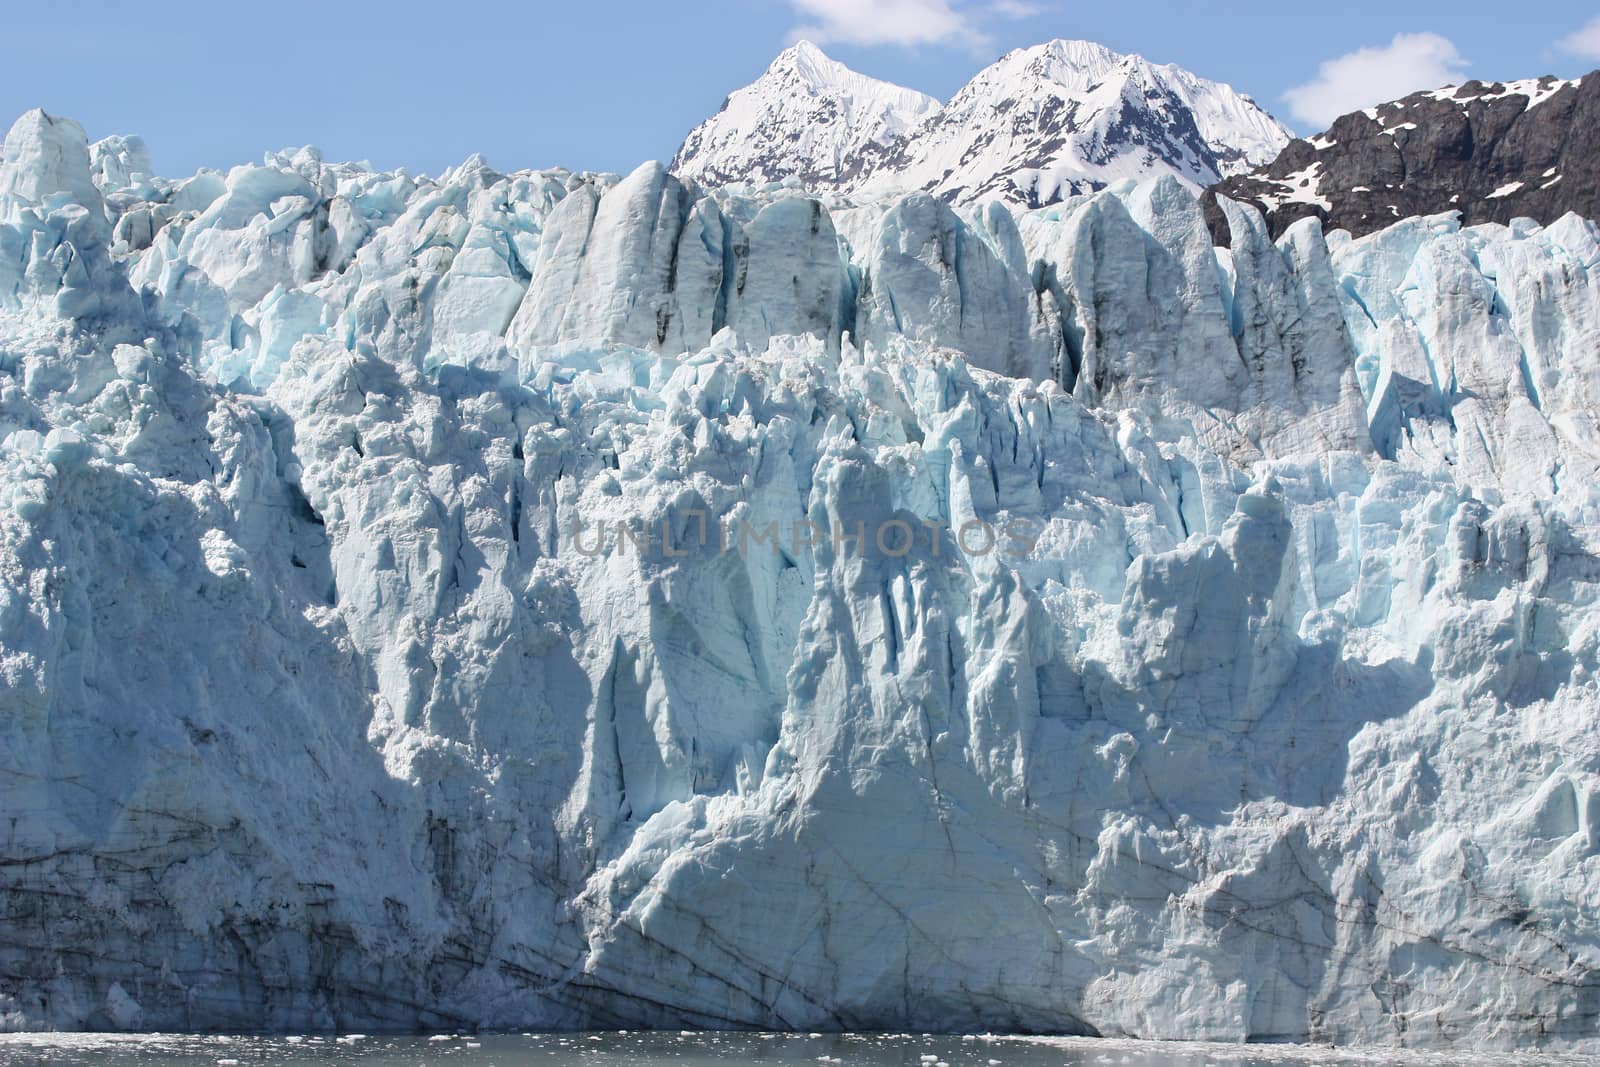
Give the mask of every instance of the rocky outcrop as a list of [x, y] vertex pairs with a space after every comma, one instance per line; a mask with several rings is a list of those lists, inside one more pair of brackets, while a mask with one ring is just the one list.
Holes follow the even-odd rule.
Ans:
[[1402, 219], [1458, 211], [1464, 225], [1528, 218], [1549, 225], [1570, 211], [1589, 218], [1600, 217], [1600, 77], [1600, 73], [1569, 81], [1547, 78], [1509, 83], [1469, 82], [1460, 86], [1425, 92], [1342, 117], [1320, 136], [1291, 142], [1269, 165], [1224, 180], [1207, 194], [1207, 218], [1218, 244], [1229, 241], [1224, 216], [1215, 199], [1219, 195], [1251, 204], [1263, 212], [1275, 237], [1305, 217], [1321, 220], [1324, 230], [1344, 229], [1358, 237], [1387, 227]]

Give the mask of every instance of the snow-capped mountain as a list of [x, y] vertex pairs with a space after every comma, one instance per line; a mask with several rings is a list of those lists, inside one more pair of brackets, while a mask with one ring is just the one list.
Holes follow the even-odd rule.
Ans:
[[1274, 242], [1259, 212], [1224, 198], [1230, 244], [1214, 248], [1199, 203], [1174, 175], [1116, 185], [1050, 212], [959, 211], [924, 191], [851, 206], [781, 188], [707, 191], [649, 163], [625, 177], [493, 170], [477, 158], [435, 179], [325, 161], [311, 149], [174, 181], [151, 174], [145, 146], [32, 111], [6, 137], [0, 171], [0, 1026], [228, 1030], [704, 1027], [1062, 1032], [1164, 1038], [1595, 1050], [1600, 939], [1600, 229], [1574, 214], [1541, 228], [1414, 218], [1360, 239], [1301, 221]]
[[1031, 207], [1100, 188], [1116, 180], [1171, 174], [1197, 186], [1274, 157], [1291, 135], [1255, 103], [1228, 86], [1205, 80], [1177, 67], [1152, 64], [1138, 55], [1123, 55], [1088, 41], [1058, 41], [1012, 52], [974, 78], [948, 104], [875, 162], [872, 174], [857, 185], [878, 190], [924, 189], [958, 204], [996, 197]]
[[[1464, 225], [1527, 218], [1550, 224], [1571, 210], [1590, 218], [1600, 217], [1600, 71], [1572, 81], [1548, 77], [1510, 82], [1473, 82], [1418, 93], [1338, 118], [1327, 131], [1306, 140], [1295, 140], [1269, 165], [1232, 177], [1216, 186], [1216, 193], [1251, 203], [1265, 213], [1272, 233], [1279, 235], [1303, 217], [1320, 218], [1326, 230], [1343, 229], [1357, 235], [1375, 232], [1404, 217], [1459, 211]], [[1219, 241], [1226, 242], [1221, 213], [1212, 202], [1206, 209]]]
[[[759, 182], [797, 176], [811, 188], [870, 196], [921, 190], [962, 206], [993, 198], [1032, 207], [1103, 187], [1116, 180], [1172, 174], [1198, 188], [1272, 159], [1292, 135], [1246, 95], [1172, 65], [1160, 65], [1089, 42], [1060, 40], [1010, 53], [981, 72], [942, 107], [925, 106], [920, 122], [910, 126], [907, 92], [851, 73], [810, 46], [784, 54], [763, 79], [732, 96], [723, 111], [690, 134], [674, 162], [675, 172], [716, 182], [737, 180]], [[841, 130], [838, 116], [865, 115], [866, 119]], [[814, 81], [833, 87], [825, 93], [803, 90]], [[815, 68], [826, 77], [805, 77], [796, 71]], [[893, 124], [876, 120], [887, 113], [895, 117]], [[828, 121], [814, 121], [813, 109]]]
[[671, 165], [675, 172], [713, 186], [739, 181], [760, 184], [793, 176], [819, 188], [851, 182], [867, 148], [893, 144], [939, 107], [938, 101], [930, 96], [856, 73], [830, 58], [812, 43], [802, 41], [781, 53], [757, 81], [730, 94], [720, 111], [689, 134]]

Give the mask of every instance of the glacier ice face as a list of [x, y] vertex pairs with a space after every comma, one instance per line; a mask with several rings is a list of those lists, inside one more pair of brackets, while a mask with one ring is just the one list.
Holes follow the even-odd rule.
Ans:
[[1461, 230], [1452, 216], [1409, 220], [1367, 240], [1344, 243], [1333, 255], [1348, 294], [1344, 314], [1355, 342], [1375, 442], [1384, 453], [1421, 464], [1454, 468], [1461, 480], [1482, 492], [1563, 499], [1580, 514], [1589, 515], [1600, 442], [1595, 421], [1597, 349], [1593, 324], [1600, 302], [1591, 274], [1600, 257], [1594, 224], [1572, 215], [1549, 227], [1482, 225]]
[[[651, 164], [624, 178], [553, 172], [500, 175], [476, 159], [435, 179], [325, 162], [309, 149], [181, 181], [141, 177], [132, 152], [29, 115], [4, 159], [0, 249], [0, 1021], [10, 1027], [718, 1026], [1064, 1030], [1108, 1034], [1502, 1047], [1593, 1042], [1599, 957], [1600, 754], [1594, 728], [1600, 629], [1594, 426], [1600, 237], [1590, 221], [1461, 229], [1418, 219], [1356, 241], [1301, 225], [1274, 244], [1253, 212], [1230, 209], [1231, 245], [1213, 249], [1197, 206], [1176, 181], [1124, 185], [1038, 213], [958, 212], [925, 195], [866, 207], [697, 187]], [[883, 530], [911, 532], [902, 552], [876, 543]]]

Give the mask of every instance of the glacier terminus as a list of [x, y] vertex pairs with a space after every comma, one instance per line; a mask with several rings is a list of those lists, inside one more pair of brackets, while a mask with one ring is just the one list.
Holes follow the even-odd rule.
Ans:
[[[722, 1027], [791, 1030], [956, 1030], [1461, 1048], [1595, 1048], [1600, 1001], [1600, 229], [1581, 215], [1465, 226], [1454, 213], [1409, 217], [1359, 238], [1304, 217], [1276, 236], [1256, 207], [1219, 197], [1227, 241], [1216, 245], [1195, 190], [1249, 160], [1191, 154], [1192, 172], [1035, 173], [1051, 194], [1006, 204], [937, 187], [816, 189], [794, 180], [727, 185], [651, 162], [624, 176], [555, 170], [499, 173], [478, 157], [435, 178], [329, 161], [307, 148], [177, 180], [157, 176], [138, 137], [91, 141], [73, 120], [32, 110], [12, 125], [0, 157], [0, 1027], [189, 1030]], [[805, 159], [945, 150], [936, 101], [859, 84], [802, 49], [789, 66], [859, 103], [850, 130], [818, 131]], [[1106, 53], [1046, 48], [1003, 69], [1066, 81], [1071, 65], [1105, 64], [1129, 85], [1230, 110], [1272, 153], [1288, 135], [1229, 96]], [[728, 546], [698, 534], [708, 524], [778, 535]], [[645, 531], [594, 550], [578, 530]], [[997, 530], [1004, 551], [979, 551], [962, 530]], [[915, 535], [886, 552], [874, 535], [892, 524]]]

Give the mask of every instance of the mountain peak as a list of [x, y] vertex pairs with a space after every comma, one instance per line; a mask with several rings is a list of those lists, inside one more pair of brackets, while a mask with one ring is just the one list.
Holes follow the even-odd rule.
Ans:
[[809, 183], [828, 185], [841, 181], [864, 153], [896, 141], [939, 108], [939, 102], [926, 94], [863, 75], [832, 59], [812, 42], [802, 40], [781, 52], [757, 80], [731, 94], [720, 112], [690, 132], [673, 163], [674, 172], [712, 184], [740, 181], [762, 183], [793, 176]]
[[836, 87], [848, 83], [851, 79], [864, 77], [824, 53], [818, 46], [807, 40], [801, 40], [778, 54], [763, 74], [762, 79], [775, 78], [793, 75], [817, 89]]
[[1143, 58], [1120, 53], [1097, 42], [1072, 39], [1056, 39], [1040, 45], [1018, 50], [1011, 54], [1023, 62], [1028, 70], [1057, 83], [1069, 83], [1089, 79], [1098, 80], [1129, 60]]

